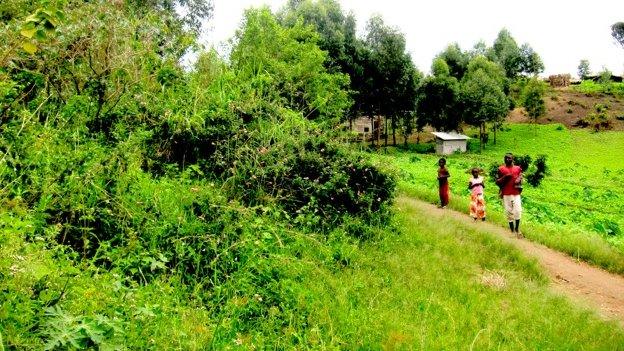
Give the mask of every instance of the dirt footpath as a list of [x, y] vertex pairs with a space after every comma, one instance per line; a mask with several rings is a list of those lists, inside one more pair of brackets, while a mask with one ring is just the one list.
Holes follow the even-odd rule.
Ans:
[[605, 318], [617, 320], [624, 326], [624, 277], [607, 272], [603, 270], [578, 261], [562, 253], [524, 239], [517, 239], [506, 229], [491, 223], [476, 223], [468, 216], [462, 213], [447, 209], [440, 209], [431, 204], [412, 198], [402, 196], [397, 199], [397, 203], [408, 205], [436, 217], [451, 217], [464, 222], [470, 226], [491, 232], [539, 261], [550, 278], [552, 288], [556, 291], [568, 296], [579, 303], [595, 309]]

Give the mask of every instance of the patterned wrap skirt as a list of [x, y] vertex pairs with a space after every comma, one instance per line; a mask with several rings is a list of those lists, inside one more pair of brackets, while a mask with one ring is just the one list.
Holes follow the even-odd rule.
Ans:
[[471, 196], [470, 209], [470, 216], [475, 219], [482, 219], [486, 217], [485, 206], [485, 202], [483, 194], [472, 194]]

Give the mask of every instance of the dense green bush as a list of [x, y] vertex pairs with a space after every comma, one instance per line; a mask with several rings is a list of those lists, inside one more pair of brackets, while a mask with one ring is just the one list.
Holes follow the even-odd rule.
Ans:
[[581, 84], [572, 86], [573, 89], [579, 92], [592, 95], [599, 94], [608, 94], [618, 96], [624, 96], [624, 83], [606, 82], [597, 82], [590, 80], [582, 80]]
[[[143, 326], [143, 316], [168, 318], [178, 309], [204, 310], [204, 319], [227, 320], [229, 324], [211, 331], [213, 346], [237, 338], [237, 333], [249, 331], [271, 335], [285, 333], [285, 328], [306, 329], [310, 307], [304, 303], [308, 292], [295, 289], [299, 258], [312, 249], [301, 250], [308, 236], [321, 235], [323, 240], [340, 233], [337, 244], [370, 237], [375, 225], [388, 224], [395, 180], [388, 172], [338, 142], [337, 122], [350, 106], [347, 76], [324, 69], [325, 53], [318, 48], [315, 30], [300, 23], [284, 28], [267, 9], [249, 11], [238, 35], [229, 63], [212, 52], [200, 53], [196, 66], [186, 72], [179, 64], [182, 54], [194, 44], [194, 33], [187, 31], [176, 14], [157, 6], [151, 11], [99, 2], [70, 1], [47, 4], [61, 7], [67, 24], [48, 31], [45, 40], [32, 39], [37, 51], [24, 52], [12, 38], [20, 32], [21, 18], [34, 11], [44, 11], [33, 5], [24, 5], [25, 14], [11, 13], [9, 25], [0, 30], [2, 44], [0, 79], [0, 198], [0, 244], [4, 257], [0, 259], [1, 330], [10, 349], [114, 348], [124, 346], [141, 349], [154, 326]], [[30, 275], [10, 274], [16, 256], [41, 253], [41, 266]], [[331, 268], [348, 266], [348, 257], [327, 247], [318, 254]], [[125, 299], [142, 302], [164, 300], [162, 307], [125, 305]], [[86, 287], [100, 285], [100, 298], [84, 298], [96, 294]], [[160, 288], [176, 292], [164, 297]]]

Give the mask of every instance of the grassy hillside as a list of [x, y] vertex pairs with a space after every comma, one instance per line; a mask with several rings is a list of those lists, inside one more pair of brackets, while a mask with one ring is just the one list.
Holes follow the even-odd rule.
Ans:
[[[623, 344], [622, 330], [549, 294], [537, 265], [484, 232], [450, 220], [434, 220], [403, 203], [394, 207], [396, 176], [385, 164], [340, 142], [344, 136], [337, 126], [353, 105], [349, 76], [336, 71], [319, 45], [319, 33], [299, 20], [287, 26], [268, 7], [246, 11], [227, 60], [210, 51], [200, 51], [193, 68], [180, 65], [185, 54], [199, 48], [197, 24], [210, 17], [210, 2], [155, 2], [58, 0], [41, 2], [20, 0], [1, 3], [0, 73], [0, 350], [43, 350], [92, 349], [107, 350], [352, 349], [425, 348], [556, 348], [615, 349]], [[417, 169], [430, 172], [428, 161]]]
[[[600, 321], [595, 315], [572, 306], [565, 299], [548, 293], [546, 281], [536, 263], [490, 234], [452, 218], [436, 218], [416, 210], [409, 199], [401, 198], [396, 205], [397, 214], [391, 227], [377, 230], [366, 244], [353, 239], [345, 231], [334, 231], [329, 237], [281, 229], [257, 238], [258, 254], [246, 263], [252, 270], [235, 273], [231, 282], [213, 291], [219, 304], [204, 304], [196, 297], [200, 289], [183, 290], [175, 277], [160, 277], [146, 285], [129, 283], [116, 270], [104, 271], [89, 265], [77, 265], [58, 250], [27, 242], [5, 229], [1, 233], [0, 268], [3, 273], [2, 289], [12, 291], [0, 308], [4, 344], [21, 349], [61, 348], [71, 345], [81, 348], [97, 344], [100, 348], [217, 350], [256, 349], [541, 349], [622, 350], [624, 332], [614, 324]], [[47, 307], [45, 301], [55, 300], [61, 293], [63, 302], [55, 307]], [[13, 226], [27, 231], [28, 222]], [[44, 309], [46, 313], [36, 320], [38, 309]]]
[[[619, 83], [601, 84], [590, 81], [584, 81], [582, 84], [564, 88], [551, 89], [544, 98], [546, 110], [544, 115], [537, 119], [537, 123], [544, 124], [560, 123], [564, 125], [568, 128], [577, 128], [575, 126], [579, 120], [586, 119], [590, 115], [597, 112], [596, 107], [604, 109], [605, 116], [609, 119], [613, 130], [624, 131], [624, 83]], [[515, 123], [526, 123], [531, 122], [523, 108], [517, 108], [512, 111], [508, 117], [509, 121]]]
[[[620, 155], [624, 147], [624, 133], [618, 132], [591, 133], [585, 130], [568, 130], [559, 125], [523, 125], [511, 124], [505, 131], [498, 133], [498, 145], [488, 144], [483, 153], [473, 152], [448, 156], [448, 166], [451, 173], [452, 206], [465, 212], [468, 205], [467, 170], [476, 166], [489, 169], [493, 163], [502, 163], [503, 154], [510, 151], [518, 155], [530, 154], [533, 158], [542, 154], [547, 155], [549, 174], [538, 188], [526, 186], [523, 195], [525, 213], [524, 230], [529, 237], [618, 272], [624, 272], [624, 189], [623, 185], [624, 161]], [[431, 154], [421, 154], [390, 149], [388, 154], [381, 154], [379, 158], [396, 165], [402, 176], [401, 187], [411, 194], [430, 201], [437, 201], [436, 163], [438, 156]], [[488, 179], [486, 194], [490, 218], [502, 222], [503, 212], [495, 184]]]

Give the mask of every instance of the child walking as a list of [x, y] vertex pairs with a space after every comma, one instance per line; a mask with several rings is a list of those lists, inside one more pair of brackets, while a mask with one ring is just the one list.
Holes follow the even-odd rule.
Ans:
[[448, 179], [450, 176], [450, 174], [445, 166], [446, 166], [446, 158], [441, 158], [438, 162], [439, 167], [438, 172], [439, 189], [440, 203], [440, 208], [446, 208], [449, 202], [449, 186]]
[[486, 216], [485, 208], [484, 191], [485, 187], [483, 178], [480, 174], [480, 170], [477, 168], [473, 168], [471, 171], [472, 177], [469, 181], [468, 187], [471, 191], [470, 215], [475, 221], [480, 219], [485, 222]]

